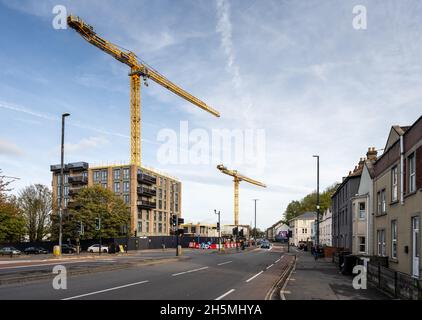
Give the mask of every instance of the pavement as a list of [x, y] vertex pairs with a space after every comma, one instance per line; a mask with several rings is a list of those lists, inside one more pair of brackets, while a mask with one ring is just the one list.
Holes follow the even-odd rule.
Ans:
[[[175, 259], [175, 249], [158, 250], [154, 252], [138, 252], [130, 256], [121, 256], [107, 255], [114, 257], [108, 261], [100, 259], [93, 261], [66, 261], [70, 264], [59, 263], [71, 270], [76, 268], [87, 269], [95, 269], [92, 264], [108, 264], [112, 265], [127, 264], [123, 267], [115, 270], [94, 272], [87, 274], [67, 275], [67, 289], [57, 290], [53, 288], [53, 276], [52, 271], [53, 265], [45, 266], [30, 266], [26, 268], [30, 272], [36, 272], [38, 268], [42, 268], [50, 274], [50, 278], [27, 282], [6, 284], [0, 285], [0, 300], [22, 299], [53, 300], [68, 300], [91, 299], [159, 300], [163, 299], [174, 300], [224, 300], [228, 299], [253, 300], [262, 300], [267, 299], [269, 294], [291, 261], [291, 256], [285, 254], [285, 247], [275, 244], [272, 249], [248, 248], [248, 250], [228, 250], [224, 253], [220, 253], [210, 250], [184, 249], [183, 259]], [[140, 263], [146, 255], [154, 259], [162, 259], [160, 263], [148, 264]], [[11, 268], [8, 272], [19, 270]]]
[[368, 283], [367, 288], [358, 290], [353, 288], [352, 284], [353, 276], [346, 276], [341, 274], [337, 265], [333, 263], [331, 258], [320, 258], [315, 261], [314, 257], [308, 252], [304, 252], [293, 247], [291, 249], [296, 255], [296, 262], [290, 275], [284, 285], [281, 291], [281, 298], [284, 300], [387, 300], [392, 299], [385, 295]]

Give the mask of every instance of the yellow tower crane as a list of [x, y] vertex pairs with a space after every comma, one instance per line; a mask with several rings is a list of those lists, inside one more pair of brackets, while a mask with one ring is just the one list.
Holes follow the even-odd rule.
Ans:
[[69, 27], [75, 30], [88, 42], [114, 57], [116, 59], [130, 67], [130, 101], [131, 135], [131, 164], [141, 166], [141, 101], [140, 97], [141, 85], [140, 79], [141, 75], [145, 83], [145, 85], [148, 78], [202, 109], [218, 117], [220, 116], [219, 112], [209, 106], [199, 99], [195, 97], [170, 81], [158, 72], [137, 59], [137, 57], [133, 52], [119, 48], [118, 46], [109, 42], [97, 35], [94, 31], [93, 27], [84, 22], [82, 19], [76, 16], [71, 15], [67, 17], [67, 23]]
[[220, 164], [221, 165], [217, 165], [217, 169], [218, 169], [223, 173], [232, 176], [234, 179], [234, 225], [238, 226], [239, 222], [239, 182], [242, 181], [248, 182], [248, 183], [263, 187], [265, 188], [266, 186], [265, 184], [256, 180], [247, 177], [242, 175], [236, 170], [231, 170], [227, 169], [224, 165]]

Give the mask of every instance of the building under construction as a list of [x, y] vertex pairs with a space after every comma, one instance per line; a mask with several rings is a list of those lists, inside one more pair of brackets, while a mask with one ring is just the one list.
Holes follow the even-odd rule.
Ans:
[[[81, 189], [87, 186], [99, 185], [113, 192], [124, 200], [130, 210], [130, 234], [139, 236], [162, 235], [170, 235], [172, 228], [170, 221], [173, 214], [181, 218], [181, 182], [175, 178], [159, 172], [134, 165], [117, 165], [98, 167], [90, 167], [87, 162], [68, 163], [64, 167], [64, 215], [66, 216], [67, 210], [75, 206], [75, 197]], [[51, 165], [54, 211], [57, 212], [60, 201], [60, 186], [61, 182], [60, 165]]]

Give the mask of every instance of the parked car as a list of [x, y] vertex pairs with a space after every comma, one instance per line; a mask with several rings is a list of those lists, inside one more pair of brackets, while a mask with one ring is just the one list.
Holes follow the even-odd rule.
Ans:
[[[91, 246], [87, 249], [88, 252], [93, 253], [99, 253], [100, 247], [100, 245], [99, 244], [95, 244]], [[106, 253], [108, 253], [108, 247], [104, 245], [101, 245], [101, 252]]]
[[41, 247], [27, 247], [29, 248], [25, 248], [24, 251], [25, 254], [47, 254], [48, 252], [49, 251]]
[[72, 245], [66, 244], [62, 244], [62, 253], [68, 253], [73, 254], [71, 253], [76, 253], [76, 247]]
[[11, 247], [2, 247], [4, 248], [0, 249], [0, 255], [20, 255], [21, 253], [21, 251], [16, 249], [17, 248]]

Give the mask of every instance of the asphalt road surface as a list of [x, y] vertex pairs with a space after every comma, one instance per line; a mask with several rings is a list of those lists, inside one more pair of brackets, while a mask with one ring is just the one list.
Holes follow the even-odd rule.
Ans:
[[[67, 280], [67, 289], [57, 290], [53, 288], [52, 280], [48, 279], [18, 284], [8, 284], [0, 286], [0, 300], [20, 299], [55, 300], [70, 300], [85, 299], [104, 300], [111, 299], [158, 300], [162, 299], [175, 300], [223, 300], [227, 299], [246, 300], [264, 300], [271, 288], [279, 279], [291, 257], [285, 254], [285, 247], [275, 244], [271, 250], [258, 248], [252, 250], [221, 254], [198, 250], [186, 250], [183, 260], [172, 260], [150, 265], [137, 265], [111, 271], [104, 271], [87, 274], [69, 276]], [[98, 264], [116, 264], [136, 260], [136, 256], [122, 258], [108, 258], [103, 261], [76, 261], [63, 264], [67, 268], [93, 268]], [[174, 258], [174, 252], [170, 251], [163, 253], [151, 253], [151, 258], [166, 255]], [[53, 265], [25, 267], [35, 271], [39, 268], [52, 271]], [[17, 271], [19, 267], [15, 268], [8, 268], [8, 273]]]

